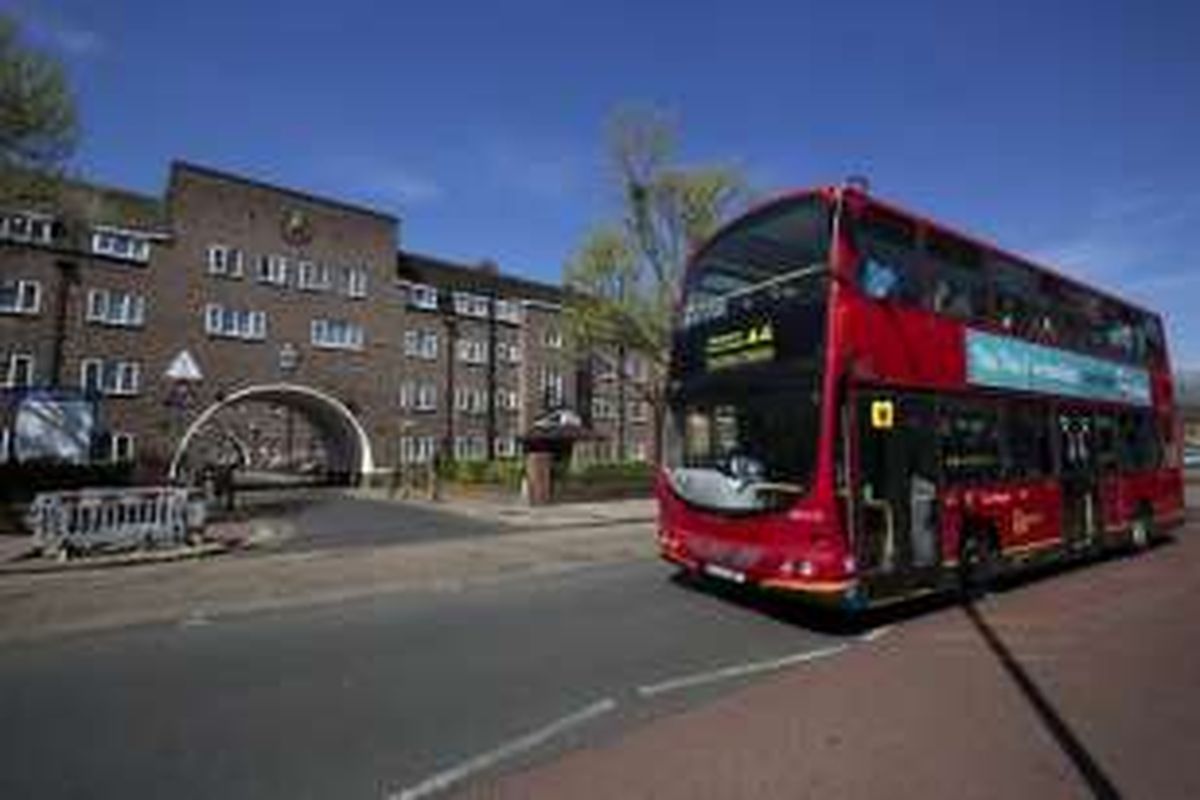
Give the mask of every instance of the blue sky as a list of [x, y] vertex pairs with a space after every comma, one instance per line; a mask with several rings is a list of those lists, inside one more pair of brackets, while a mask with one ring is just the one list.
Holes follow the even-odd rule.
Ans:
[[65, 58], [77, 87], [87, 132], [77, 166], [95, 180], [160, 192], [168, 160], [179, 157], [385, 208], [403, 217], [403, 246], [460, 260], [496, 259], [505, 269], [552, 281], [586, 228], [615, 210], [603, 157], [604, 120], [621, 104], [654, 104], [670, 111], [679, 120], [684, 161], [737, 163], [763, 191], [838, 180], [850, 173], [866, 173], [878, 193], [1146, 303], [1168, 316], [1176, 362], [1200, 367], [1200, 276], [1193, 241], [1200, 222], [1200, 6], [1187, 2], [865, 2], [501, 2], [237, 2], [169, 3], [140, 0], [0, 0], [26, 22], [32, 37]]

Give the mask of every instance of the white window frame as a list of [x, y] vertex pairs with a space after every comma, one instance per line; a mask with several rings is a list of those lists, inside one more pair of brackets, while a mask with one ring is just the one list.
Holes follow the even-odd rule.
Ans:
[[151, 237], [145, 234], [127, 230], [101, 226], [93, 228], [91, 239], [91, 249], [93, 254], [141, 263], [149, 263]]
[[329, 290], [332, 286], [331, 269], [330, 265], [324, 262], [306, 260], [298, 262], [297, 268], [297, 286], [300, 290], [317, 292]]
[[[26, 211], [0, 215], [0, 239], [32, 244], [49, 245], [53, 243], [54, 233], [54, 217]], [[19, 226], [22, 230], [18, 231]]]
[[[310, 341], [313, 346], [323, 349], [355, 351], [362, 351], [365, 346], [365, 328], [359, 323], [345, 319], [335, 319], [320, 318], [311, 320], [310, 329]], [[340, 331], [336, 336], [333, 331]]]
[[436, 311], [438, 308], [438, 288], [430, 285], [414, 283], [409, 285], [409, 304], [416, 308]]
[[495, 299], [495, 316], [497, 320], [508, 323], [518, 325], [522, 324], [522, 311], [520, 303], [513, 300]]
[[[5, 366], [3, 387], [8, 388], [26, 388], [34, 385], [36, 381], [36, 362], [33, 354], [25, 352], [8, 354]], [[18, 364], [24, 364], [25, 381], [17, 381]]]
[[267, 335], [267, 321], [266, 312], [258, 310], [239, 309], [216, 303], [207, 303], [204, 312], [204, 332], [211, 337], [249, 341], [264, 341]]
[[457, 341], [458, 361], [471, 365], [478, 366], [487, 364], [487, 340], [464, 338]]
[[438, 359], [438, 336], [437, 332], [420, 329], [411, 329], [404, 332], [404, 354], [409, 357], [432, 361]]
[[86, 321], [116, 327], [140, 327], [144, 326], [145, 299], [143, 295], [104, 288], [93, 288], [88, 290], [86, 312]]
[[208, 246], [206, 260], [208, 274], [213, 275], [239, 279], [244, 276], [244, 255], [242, 250], [220, 243], [215, 243]]
[[288, 285], [289, 261], [287, 257], [279, 254], [266, 254], [258, 256], [256, 272], [256, 279], [259, 283], [277, 286], [284, 286]]
[[[93, 392], [107, 396], [137, 396], [140, 392], [140, 362], [120, 359], [105, 359], [91, 357], [80, 360], [80, 389], [86, 392]], [[96, 381], [88, 380], [91, 371], [95, 371]]]
[[[0, 306], [0, 314], [13, 315], [35, 316], [41, 313], [41, 285], [39, 281], [26, 279], [16, 279], [5, 283], [15, 286], [15, 306]], [[31, 293], [33, 303], [25, 303], [27, 293]]]
[[508, 435], [496, 436], [494, 440], [494, 447], [496, 458], [514, 458], [517, 454], [516, 436]]
[[417, 385], [415, 400], [414, 410], [418, 411], [427, 412], [436, 411], [438, 406], [437, 401], [438, 388], [435, 383], [423, 382]]
[[343, 267], [344, 292], [349, 298], [362, 299], [367, 297], [368, 287], [368, 269], [361, 265]]
[[[132, 434], [124, 432], [115, 432], [110, 435], [109, 446], [109, 462], [116, 464], [134, 462], [136, 455], [136, 437]], [[126, 452], [122, 453], [123, 448]]]
[[452, 296], [455, 313], [459, 315], [483, 319], [487, 319], [490, 312], [490, 299], [486, 296], [464, 291], [454, 291]]
[[562, 349], [563, 345], [563, 339], [561, 331], [556, 328], [549, 328], [544, 332], [543, 342], [546, 347], [554, 350]]

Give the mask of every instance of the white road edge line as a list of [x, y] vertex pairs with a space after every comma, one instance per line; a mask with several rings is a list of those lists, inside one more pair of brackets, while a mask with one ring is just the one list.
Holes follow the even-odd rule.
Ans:
[[829, 647], [794, 654], [771, 660], [741, 664], [681, 677], [645, 686], [638, 687], [637, 692], [641, 697], [650, 697], [682, 689], [763, 672], [772, 671], [838, 654], [848, 649], [848, 644], [840, 644]]
[[581, 725], [616, 708], [616, 700], [605, 698], [539, 729], [509, 741], [494, 749], [478, 755], [433, 775], [414, 786], [386, 795], [387, 800], [417, 800], [448, 788], [500, 762], [536, 748], [570, 729]]
[[863, 634], [859, 638], [859, 640], [865, 642], [872, 642], [877, 640], [890, 633], [894, 626], [892, 625], [885, 625], [874, 629]]

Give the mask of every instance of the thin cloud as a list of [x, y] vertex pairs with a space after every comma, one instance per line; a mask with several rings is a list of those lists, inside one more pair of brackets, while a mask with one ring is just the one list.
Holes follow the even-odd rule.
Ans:
[[1200, 208], [1193, 200], [1174, 198], [1148, 190], [1121, 195], [1111, 194], [1094, 204], [1085, 219], [1072, 235], [1038, 249], [1034, 254], [1039, 261], [1085, 278], [1131, 286], [1167, 279], [1177, 280], [1181, 259], [1189, 255], [1192, 226], [1200, 216]]
[[445, 188], [434, 180], [401, 168], [390, 167], [376, 171], [362, 180], [360, 184], [362, 189], [376, 195], [392, 198], [402, 203], [411, 204], [425, 203], [438, 200], [445, 196]]
[[108, 40], [97, 30], [85, 27], [68, 20], [60, 14], [30, 3], [16, 6], [14, 11], [18, 20], [26, 29], [33, 40], [44, 44], [69, 56], [79, 58], [89, 58], [101, 55], [108, 49]]
[[444, 185], [430, 176], [384, 159], [356, 156], [350, 157], [338, 156], [328, 160], [321, 172], [323, 181], [339, 194], [355, 196], [376, 205], [399, 208], [436, 202], [444, 198], [447, 193]]

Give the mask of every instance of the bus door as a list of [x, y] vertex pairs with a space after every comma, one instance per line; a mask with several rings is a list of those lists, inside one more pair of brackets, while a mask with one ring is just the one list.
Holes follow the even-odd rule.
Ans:
[[932, 400], [893, 392], [870, 391], [858, 394], [856, 414], [858, 516], [856, 554], [860, 567], [868, 577], [886, 579], [879, 583], [899, 587], [932, 582], [937, 576], [941, 561], [941, 548], [937, 515], [936, 442]]
[[1058, 449], [1063, 508], [1062, 513], [1063, 540], [1070, 545], [1081, 547], [1090, 545], [1097, 533], [1100, 522], [1100, 508], [1098, 500], [1098, 489], [1095, 423], [1091, 411], [1061, 407], [1057, 413]]

